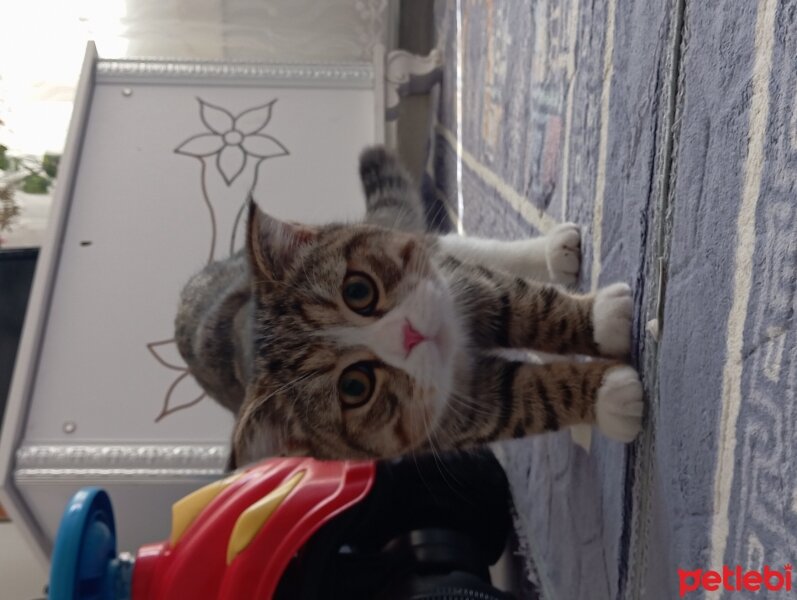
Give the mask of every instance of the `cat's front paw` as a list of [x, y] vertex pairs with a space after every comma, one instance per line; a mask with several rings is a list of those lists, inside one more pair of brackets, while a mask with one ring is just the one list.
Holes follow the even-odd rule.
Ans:
[[581, 239], [580, 228], [575, 223], [564, 223], [554, 227], [552, 231], [546, 235], [546, 263], [551, 281], [568, 286], [577, 283], [581, 259]]
[[616, 283], [599, 290], [595, 297], [592, 310], [592, 317], [594, 340], [601, 354], [606, 356], [619, 357], [627, 355], [630, 349], [633, 312], [633, 301], [630, 287], [623, 283]]
[[643, 389], [638, 374], [633, 368], [626, 366], [620, 366], [608, 370], [604, 376], [602, 384], [597, 393], [596, 406], [596, 423], [601, 432], [609, 438], [625, 443], [633, 441], [642, 429], [642, 419], [644, 407], [642, 399], [643, 395]]

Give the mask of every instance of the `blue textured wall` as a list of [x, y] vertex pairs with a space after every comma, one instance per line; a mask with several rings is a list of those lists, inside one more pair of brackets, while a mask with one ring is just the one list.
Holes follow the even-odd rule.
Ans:
[[[531, 574], [546, 598], [675, 598], [678, 568], [721, 569], [722, 564], [780, 567], [797, 557], [797, 448], [795, 283], [797, 279], [797, 5], [796, 1], [643, 3], [626, 0], [536, 0], [532, 2], [436, 2], [438, 45], [445, 53], [446, 65], [433, 147], [435, 183], [454, 214], [461, 194], [464, 232], [512, 239], [537, 234], [556, 222], [571, 220], [585, 226], [581, 289], [623, 280], [636, 286], [636, 359], [648, 387], [649, 427], [638, 443], [628, 448], [594, 435], [591, 453], [574, 446], [567, 431], [503, 446]], [[659, 280], [666, 282], [660, 340], [645, 333], [644, 324], [657, 315]]]

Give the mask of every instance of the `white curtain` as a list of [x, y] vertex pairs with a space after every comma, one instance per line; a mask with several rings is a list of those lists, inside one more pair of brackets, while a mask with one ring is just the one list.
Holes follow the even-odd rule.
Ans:
[[388, 44], [388, 0], [127, 0], [127, 11], [123, 20], [126, 37], [129, 41], [127, 55], [230, 60], [313, 61], [370, 61], [374, 44]]

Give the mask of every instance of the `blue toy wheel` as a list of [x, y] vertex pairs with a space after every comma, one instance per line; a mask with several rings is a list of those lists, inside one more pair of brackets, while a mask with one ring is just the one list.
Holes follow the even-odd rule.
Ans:
[[121, 600], [116, 589], [114, 573], [117, 556], [115, 524], [111, 501], [107, 493], [99, 488], [82, 488], [72, 498], [65, 509], [59, 528], [52, 557], [48, 600]]

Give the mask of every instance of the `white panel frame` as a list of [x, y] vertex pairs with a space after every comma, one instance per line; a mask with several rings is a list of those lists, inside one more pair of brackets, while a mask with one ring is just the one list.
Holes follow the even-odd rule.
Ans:
[[54, 191], [53, 203], [44, 244], [40, 250], [19, 345], [0, 438], [0, 501], [14, 522], [20, 526], [24, 538], [29, 541], [37, 559], [45, 566], [49, 564], [47, 549], [49, 545], [40, 527], [23, 501], [13, 481], [14, 455], [21, 439], [27, 414], [28, 403], [37, 367], [38, 352], [44, 332], [59, 254], [69, 210], [90, 104], [98, 55], [95, 44], [91, 41], [87, 47], [76, 93], [73, 114], [66, 141], [58, 182]]

